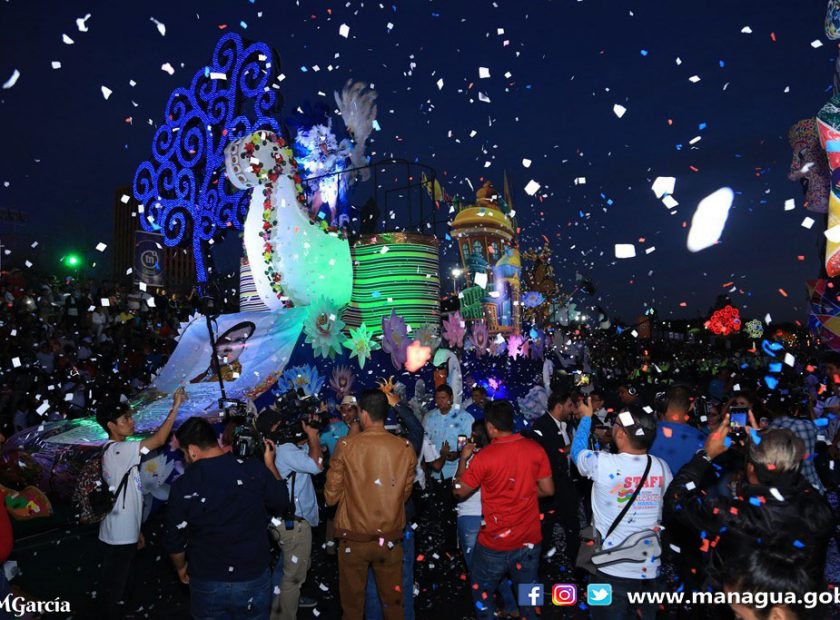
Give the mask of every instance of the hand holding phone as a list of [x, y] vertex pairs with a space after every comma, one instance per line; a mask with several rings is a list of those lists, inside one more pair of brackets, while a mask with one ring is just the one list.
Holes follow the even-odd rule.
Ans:
[[457, 450], [458, 452], [462, 451], [465, 446], [466, 446], [468, 439], [469, 438], [465, 435], [458, 435], [457, 440]]
[[746, 407], [731, 407], [729, 411], [730, 421], [730, 428], [742, 428], [747, 426], [748, 422], [748, 415], [749, 409]]

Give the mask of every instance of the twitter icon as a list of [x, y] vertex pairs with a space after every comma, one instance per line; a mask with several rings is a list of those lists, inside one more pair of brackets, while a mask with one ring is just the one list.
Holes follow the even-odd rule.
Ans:
[[608, 606], [612, 604], [612, 586], [609, 584], [603, 584], [594, 583], [588, 584], [587, 591], [587, 602], [589, 606]]

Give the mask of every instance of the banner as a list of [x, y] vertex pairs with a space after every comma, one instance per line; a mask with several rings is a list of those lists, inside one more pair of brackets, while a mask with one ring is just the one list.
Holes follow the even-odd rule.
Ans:
[[149, 286], [161, 287], [165, 285], [163, 268], [164, 262], [163, 235], [142, 231], [135, 231], [134, 264], [133, 271], [135, 278], [135, 283], [141, 282]]
[[[218, 361], [225, 387], [226, 396], [231, 399], [255, 398], [270, 388], [288, 364], [308, 312], [307, 308], [294, 308], [281, 311], [247, 312], [219, 316], [212, 321], [217, 345]], [[192, 416], [214, 418], [219, 414], [218, 401], [221, 395], [216, 368], [213, 364], [206, 318], [196, 313], [182, 328], [177, 347], [150, 387], [140, 397], [147, 402], [136, 407], [134, 417], [137, 434], [153, 433], [167, 416], [172, 404], [172, 394], [181, 384], [185, 387], [189, 399], [180, 408], [176, 425]], [[47, 442], [67, 444], [98, 444], [106, 439], [105, 433], [92, 418], [84, 418], [64, 423], [66, 430], [45, 438]]]

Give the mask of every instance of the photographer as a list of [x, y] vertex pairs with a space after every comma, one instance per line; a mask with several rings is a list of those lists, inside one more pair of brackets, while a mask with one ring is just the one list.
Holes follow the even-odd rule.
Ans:
[[718, 429], [710, 435], [705, 446], [676, 475], [665, 496], [665, 509], [670, 518], [689, 526], [698, 534], [697, 544], [707, 555], [707, 563], [713, 571], [740, 559], [756, 546], [774, 544], [792, 554], [801, 555], [801, 562], [817, 582], [822, 581], [828, 542], [834, 528], [834, 518], [826, 500], [801, 476], [801, 466], [805, 451], [803, 442], [786, 429], [750, 430], [743, 437], [747, 456], [746, 479], [733, 499], [708, 496], [703, 482], [705, 474], [712, 469], [712, 461], [740, 442], [727, 437], [731, 434], [729, 414]]
[[254, 458], [239, 459], [220, 448], [213, 426], [205, 419], [192, 416], [174, 433], [187, 465], [186, 472], [172, 484], [169, 500], [164, 546], [170, 555], [181, 582], [190, 586], [192, 617], [198, 620], [221, 617], [267, 617], [271, 603], [270, 550], [267, 532], [270, 515], [283, 515], [289, 503], [287, 487], [275, 465], [276, 447], [269, 439], [264, 441], [263, 464]]
[[[282, 552], [281, 563], [273, 579], [275, 587], [279, 585], [280, 593], [273, 598], [271, 618], [283, 620], [294, 620], [299, 606], [301, 585], [305, 582], [311, 559], [312, 535], [311, 528], [319, 524], [319, 511], [312, 478], [323, 470], [319, 428], [306, 422], [314, 423], [306, 418], [300, 421], [302, 433], [283, 439], [284, 414], [270, 409], [260, 414], [256, 421], [257, 428], [263, 435], [275, 441], [284, 441], [277, 446], [275, 461], [277, 469], [286, 481], [292, 504], [283, 516], [283, 522], [276, 525], [273, 530]], [[307, 601], [307, 606], [314, 606], [314, 601]]]

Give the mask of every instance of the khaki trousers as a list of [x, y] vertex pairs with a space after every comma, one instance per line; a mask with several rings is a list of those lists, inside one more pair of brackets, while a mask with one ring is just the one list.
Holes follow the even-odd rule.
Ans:
[[364, 615], [365, 593], [369, 566], [373, 571], [385, 620], [404, 620], [403, 595], [401, 589], [403, 554], [402, 545], [399, 541], [391, 547], [386, 543], [381, 545], [376, 541], [362, 543], [340, 540], [338, 550], [339, 576], [339, 587], [344, 620], [362, 620]]
[[280, 587], [280, 594], [273, 599], [271, 611], [271, 620], [296, 620], [301, 587], [305, 581], [308, 570], [310, 566], [312, 542], [311, 526], [305, 521], [295, 521], [293, 530], [286, 530], [282, 524], [275, 529], [279, 535], [279, 543], [283, 553], [283, 577]]

